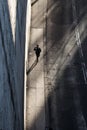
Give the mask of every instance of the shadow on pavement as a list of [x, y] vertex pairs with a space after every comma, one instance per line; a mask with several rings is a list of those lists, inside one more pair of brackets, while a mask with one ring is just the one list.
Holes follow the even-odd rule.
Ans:
[[33, 64], [31, 66], [27, 71], [27, 75], [32, 71], [37, 64], [38, 63], [36, 59]]
[[38, 0], [33, 1], [35, 2], [31, 2], [31, 6], [33, 6]]

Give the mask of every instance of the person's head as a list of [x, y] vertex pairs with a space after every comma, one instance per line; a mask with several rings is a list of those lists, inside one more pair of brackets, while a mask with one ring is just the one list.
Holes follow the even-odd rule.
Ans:
[[39, 47], [38, 43], [36, 46]]

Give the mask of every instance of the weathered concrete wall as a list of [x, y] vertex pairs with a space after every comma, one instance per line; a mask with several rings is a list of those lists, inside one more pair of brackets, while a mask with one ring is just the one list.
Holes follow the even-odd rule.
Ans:
[[[86, 67], [82, 66], [87, 66], [86, 53], [87, 44], [86, 46], [87, 36], [87, 14], [86, 12], [87, 8], [87, 4], [86, 0], [71, 0], [73, 1], [67, 0], [38, 0], [34, 1], [34, 0], [32, 2], [31, 14], [32, 12], [31, 21], [31, 37], [29, 51], [29, 69], [31, 70], [28, 75], [27, 98], [27, 130], [39, 130], [43, 129], [50, 130], [87, 130], [87, 111], [86, 113], [87, 107], [87, 83], [86, 85], [87, 78], [86, 71]], [[34, 61], [35, 57], [33, 49], [36, 44], [40, 45], [43, 51], [41, 55], [39, 63], [32, 68], [34, 69], [30, 69], [32, 64]], [[39, 91], [44, 88], [44, 92]], [[43, 7], [45, 8], [43, 13]], [[82, 57], [82, 51], [84, 55]], [[82, 46], [82, 50], [81, 49]]]
[[[54, 130], [80, 130], [84, 129], [85, 130], [87, 129], [86, 124], [86, 119], [81, 108], [83, 108], [83, 106], [81, 103], [81, 90], [79, 94], [79, 85], [82, 89], [85, 86], [81, 84], [83, 81], [84, 74], [83, 75], [81, 71], [82, 69], [81, 63], [82, 61], [78, 59], [81, 58], [86, 62], [86, 59], [82, 58], [80, 54], [76, 54], [78, 53], [78, 47], [81, 52], [81, 48], [79, 48], [80, 45], [78, 45], [78, 41], [80, 41], [79, 44], [83, 45], [83, 39], [87, 38], [84, 34], [86, 33], [87, 29], [82, 26], [85, 26], [85, 22], [87, 15], [85, 12], [87, 8], [87, 2], [84, 0], [77, 1], [71, 0], [73, 1], [65, 0], [61, 1], [53, 0], [52, 1], [48, 0], [48, 12], [49, 14], [47, 18], [47, 45], [46, 66], [47, 70], [46, 79], [45, 81], [47, 94], [48, 94], [46, 114], [47, 123], [46, 125]], [[84, 10], [83, 8], [84, 2], [85, 3]], [[85, 83], [85, 79], [83, 83], [84, 85]], [[86, 105], [84, 105], [84, 108], [86, 108]], [[76, 24], [76, 20], [77, 18], [77, 22]], [[85, 54], [84, 50], [82, 50]], [[74, 6], [73, 4], [74, 1]], [[49, 10], [52, 9], [51, 11]], [[85, 71], [86, 73], [86, 68]]]
[[[30, 7], [29, 9], [30, 4], [29, 0], [1, 0], [0, 3], [0, 129], [3, 130], [23, 130], [24, 126], [24, 84], [27, 84], [25, 83], [24, 82], [25, 72], [24, 70], [26, 63], [25, 64], [27, 57], [27, 47], [29, 39], [30, 19]], [[26, 48], [26, 53], [25, 51]], [[26, 28], [27, 26], [27, 30]]]

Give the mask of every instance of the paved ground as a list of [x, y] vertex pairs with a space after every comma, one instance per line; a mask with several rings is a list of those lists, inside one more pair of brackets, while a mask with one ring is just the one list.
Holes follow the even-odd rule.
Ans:
[[[28, 77], [27, 94], [27, 130], [44, 130], [45, 128], [45, 104], [44, 87], [44, 61], [43, 57], [44, 49], [44, 32], [44, 28], [45, 10], [45, 1], [41, 0], [40, 1], [36, 0], [38, 1], [32, 1], [32, 10], [31, 15], [32, 13], [31, 24], [31, 38], [29, 48], [29, 70]], [[37, 44], [40, 45], [41, 51], [41, 55], [38, 63], [36, 62], [36, 58], [34, 50], [34, 48]], [[40, 115], [39, 119], [38, 117], [39, 113]], [[41, 115], [40, 113], [42, 111]]]
[[[43, 130], [51, 128], [54, 130], [87, 130], [86, 126], [87, 122], [87, 111], [86, 113], [87, 105], [87, 99], [86, 95], [87, 87], [87, 80], [86, 69], [87, 65], [86, 50], [87, 46], [86, 41], [87, 41], [86, 37], [87, 27], [87, 16], [86, 12], [87, 8], [87, 4], [86, 0], [72, 1], [66, 0], [61, 0], [63, 1], [57, 0], [39, 0], [35, 2], [33, 1], [32, 8], [32, 14], [31, 35], [31, 39], [29, 49], [29, 66], [30, 70], [28, 75], [27, 98], [27, 130]], [[37, 43], [42, 49], [41, 57], [38, 63], [35, 63], [35, 55], [33, 49]], [[32, 66], [33, 63], [33, 68]]]

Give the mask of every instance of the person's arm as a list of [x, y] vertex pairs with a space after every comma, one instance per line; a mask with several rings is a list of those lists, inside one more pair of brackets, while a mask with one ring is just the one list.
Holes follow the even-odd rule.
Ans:
[[41, 49], [39, 47], [39, 49], [41, 53]]

